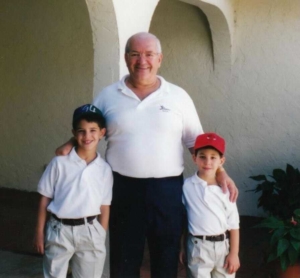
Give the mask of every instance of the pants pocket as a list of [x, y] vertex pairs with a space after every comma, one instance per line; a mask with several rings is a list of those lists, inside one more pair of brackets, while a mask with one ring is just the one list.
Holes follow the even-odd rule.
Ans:
[[47, 222], [46, 226], [45, 243], [45, 247], [50, 246], [48, 245], [54, 243], [58, 240], [61, 228], [61, 223], [53, 219], [51, 219]]
[[93, 225], [95, 229], [99, 234], [100, 235], [104, 237], [106, 237], [106, 231], [103, 227], [99, 222], [100, 221], [94, 220], [93, 223]]
[[89, 231], [91, 240], [92, 240], [92, 243], [95, 249], [103, 249], [103, 246], [105, 246], [106, 232], [105, 230], [98, 221], [93, 221], [93, 224], [88, 225], [87, 227]]

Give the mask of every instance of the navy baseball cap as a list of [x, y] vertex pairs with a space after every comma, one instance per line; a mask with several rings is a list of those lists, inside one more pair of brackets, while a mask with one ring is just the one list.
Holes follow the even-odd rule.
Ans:
[[86, 104], [84, 105], [79, 107], [75, 109], [74, 113], [73, 114], [73, 124], [74, 126], [74, 122], [78, 119], [83, 115], [88, 114], [93, 114], [98, 115], [102, 118], [104, 118], [102, 113], [98, 108], [91, 104]]

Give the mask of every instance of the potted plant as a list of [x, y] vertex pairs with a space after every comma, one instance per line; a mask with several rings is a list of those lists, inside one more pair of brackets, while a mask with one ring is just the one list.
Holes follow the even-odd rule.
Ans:
[[[268, 262], [278, 259], [280, 262], [281, 268], [284, 272], [290, 266], [299, 263], [300, 259], [300, 174], [299, 170], [287, 164], [286, 170], [278, 169], [274, 169], [272, 175], [268, 177], [264, 175], [252, 176], [250, 178], [259, 182], [254, 190], [250, 191], [261, 192], [261, 194], [258, 200], [258, 207], [261, 207], [268, 215], [268, 217], [262, 220], [260, 224], [259, 224], [254, 227], [261, 227], [270, 229], [270, 250], [268, 258]], [[298, 277], [300, 274], [300, 266], [299, 264]]]

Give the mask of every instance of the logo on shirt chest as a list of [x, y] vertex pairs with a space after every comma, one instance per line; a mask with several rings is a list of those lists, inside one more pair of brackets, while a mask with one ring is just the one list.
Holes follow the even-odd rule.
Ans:
[[159, 110], [163, 112], [168, 112], [171, 110], [162, 105], [161, 104]]

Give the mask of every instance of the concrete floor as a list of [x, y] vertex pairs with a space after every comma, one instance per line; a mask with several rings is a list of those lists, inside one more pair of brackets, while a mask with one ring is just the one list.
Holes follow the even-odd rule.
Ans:
[[43, 278], [42, 269], [42, 258], [38, 256], [28, 255], [15, 253], [7, 251], [0, 251], [0, 278]]
[[[38, 278], [43, 277], [42, 272], [42, 257], [36, 254], [32, 248], [32, 241], [34, 232], [39, 194], [1, 188], [0, 189], [0, 278], [30, 278]], [[241, 267], [236, 276], [238, 278], [275, 278], [272, 267], [264, 265], [264, 252], [266, 245], [266, 240], [267, 232], [264, 230], [251, 228], [261, 219], [253, 217], [241, 216], [241, 232], [240, 255]], [[150, 266], [148, 250], [145, 248], [144, 260], [141, 270], [141, 278], [150, 278], [149, 266]], [[179, 264], [178, 278], [182, 278], [186, 277], [184, 267]], [[108, 264], [107, 264], [102, 278], [109, 277]]]

